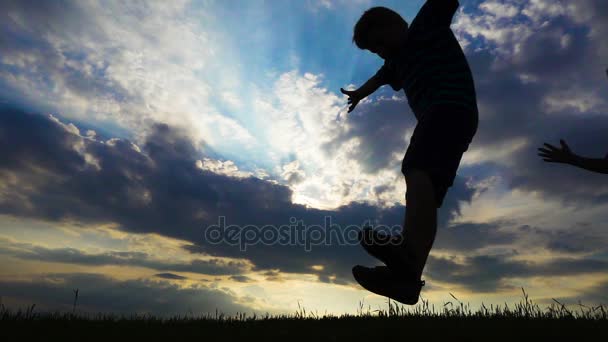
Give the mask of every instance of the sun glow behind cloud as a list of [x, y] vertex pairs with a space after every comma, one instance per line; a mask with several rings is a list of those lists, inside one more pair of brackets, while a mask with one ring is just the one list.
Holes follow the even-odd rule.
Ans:
[[[181, 1], [168, 3], [152, 2], [142, 7], [118, 2], [74, 4], [70, 14], [82, 16], [92, 24], [73, 29], [83, 21], [73, 21], [73, 27], [52, 22], [52, 29], [41, 35], [40, 43], [52, 52], [53, 59], [49, 60], [41, 49], [30, 49], [3, 56], [3, 63], [23, 72], [2, 72], [3, 80], [22, 94], [41, 94], [36, 98], [27, 100], [37, 108], [45, 108], [63, 117], [96, 124], [98, 130], [109, 130], [111, 135], [116, 124], [138, 140], [147, 133], [149, 123], [160, 122], [186, 129], [203, 149], [239, 165], [242, 171], [262, 170], [280, 180], [282, 167], [297, 160], [305, 176], [306, 184], [292, 184], [297, 202], [328, 208], [367, 198], [366, 186], [345, 196], [344, 184], [354, 184], [357, 180], [343, 178], [348, 169], [351, 175], [358, 174], [357, 162], [346, 159], [347, 147], [341, 155], [333, 156], [321, 151], [322, 144], [332, 139], [344, 123], [337, 120], [345, 114], [345, 97], [337, 94], [339, 83], [322, 73], [326, 66], [315, 64], [318, 57], [326, 53], [329, 46], [345, 52], [339, 59], [352, 61], [342, 64], [353, 65], [355, 57], [349, 39], [339, 42], [316, 42], [314, 46], [318, 51], [297, 44], [315, 33], [309, 30], [318, 24], [305, 22], [302, 18], [277, 18], [276, 14], [303, 11], [317, 7], [301, 8], [296, 3], [259, 5], [250, 3], [236, 7], [230, 3]], [[23, 14], [15, 11], [8, 14], [19, 29], [28, 30]], [[325, 21], [324, 12], [309, 17], [332, 30], [336, 25]], [[50, 77], [54, 83], [53, 92], [35, 79]], [[373, 186], [386, 185], [378, 179], [365, 181]], [[349, 75], [330, 74], [350, 83]], [[344, 37], [349, 38], [350, 30], [345, 27]], [[351, 24], [343, 19], [337, 25]], [[41, 26], [29, 30], [43, 30]], [[308, 67], [318, 73], [307, 72]]]

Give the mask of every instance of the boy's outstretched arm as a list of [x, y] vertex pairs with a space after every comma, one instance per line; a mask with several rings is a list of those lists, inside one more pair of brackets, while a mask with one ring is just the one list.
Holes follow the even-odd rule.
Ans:
[[608, 155], [602, 159], [587, 158], [574, 154], [564, 140], [560, 140], [561, 149], [547, 143], [545, 143], [543, 148], [538, 148], [539, 152], [538, 155], [543, 158], [544, 161], [548, 162], [569, 164], [581, 168], [594, 172], [608, 174]]
[[348, 112], [350, 113], [357, 105], [359, 101], [373, 93], [381, 86], [385, 84], [380, 78], [374, 75], [359, 88], [355, 90], [347, 90], [340, 88], [342, 93], [349, 96], [348, 102], [350, 105]]

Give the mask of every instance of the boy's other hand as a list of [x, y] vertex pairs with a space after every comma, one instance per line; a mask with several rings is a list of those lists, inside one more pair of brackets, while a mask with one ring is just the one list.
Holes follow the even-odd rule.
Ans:
[[576, 155], [571, 151], [569, 147], [564, 140], [560, 140], [561, 149], [550, 144], [544, 142], [544, 147], [538, 149], [538, 154], [544, 161], [549, 162], [558, 163], [573, 164], [576, 159]]
[[346, 95], [349, 96], [348, 100], [348, 104], [350, 104], [348, 111], [349, 114], [357, 105], [361, 99], [359, 94], [358, 94], [356, 90], [346, 90], [342, 88], [340, 88], [341, 92]]

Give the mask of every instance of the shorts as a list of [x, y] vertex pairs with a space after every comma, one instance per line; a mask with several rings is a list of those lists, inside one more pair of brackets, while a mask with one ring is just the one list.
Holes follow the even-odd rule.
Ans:
[[427, 172], [434, 186], [437, 208], [441, 207], [448, 188], [452, 186], [462, 157], [472, 140], [477, 130], [478, 124], [478, 114], [477, 110], [448, 105], [437, 105], [430, 108], [419, 120], [411, 138], [407, 151], [403, 159], [401, 172], [405, 175], [410, 170], [415, 169]]

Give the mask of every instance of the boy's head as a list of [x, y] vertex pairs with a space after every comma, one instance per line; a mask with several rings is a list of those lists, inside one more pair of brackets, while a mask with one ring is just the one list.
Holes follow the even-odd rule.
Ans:
[[401, 45], [402, 39], [408, 29], [408, 24], [398, 13], [385, 7], [373, 7], [365, 11], [354, 27], [353, 41], [358, 48], [378, 54], [381, 58], [385, 59], [396, 53]]

